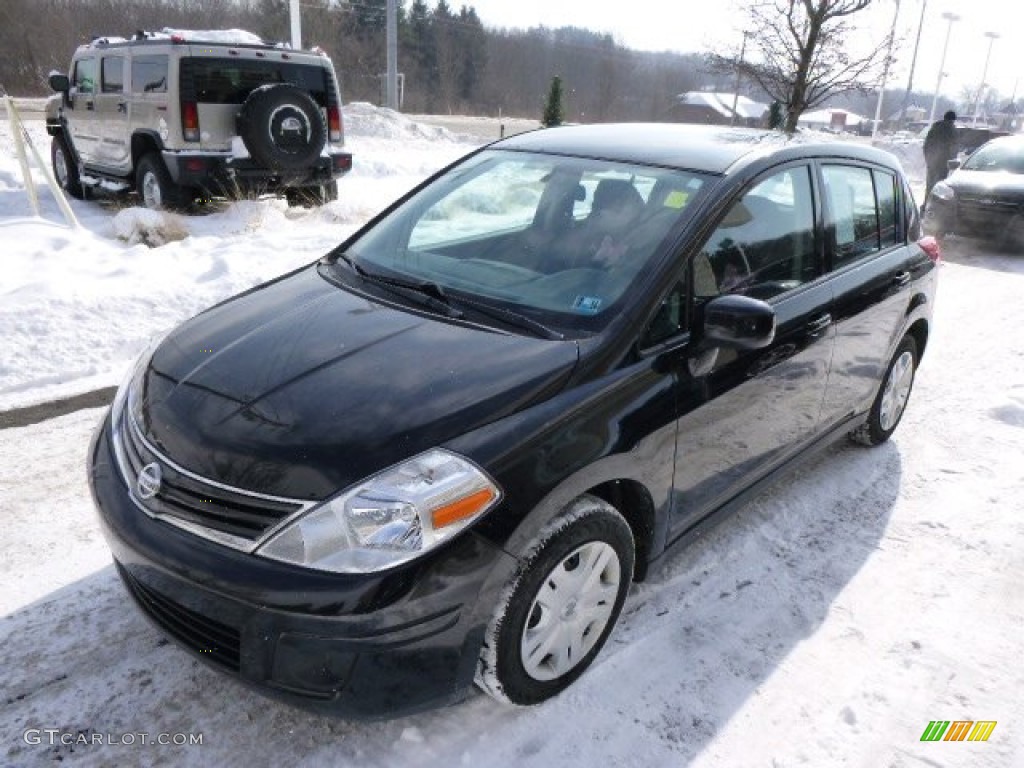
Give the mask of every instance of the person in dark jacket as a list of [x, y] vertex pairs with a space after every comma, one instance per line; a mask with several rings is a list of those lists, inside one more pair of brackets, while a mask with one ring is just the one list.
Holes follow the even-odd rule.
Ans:
[[926, 135], [923, 148], [927, 170], [925, 196], [925, 205], [933, 186], [948, 175], [948, 161], [955, 158], [957, 153], [957, 137], [955, 128], [956, 112], [948, 111], [944, 114], [943, 119], [932, 124]]

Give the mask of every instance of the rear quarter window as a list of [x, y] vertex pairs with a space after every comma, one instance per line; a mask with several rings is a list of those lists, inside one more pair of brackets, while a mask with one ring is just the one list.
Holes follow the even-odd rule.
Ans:
[[168, 55], [146, 55], [132, 57], [131, 71], [132, 93], [162, 93], [167, 91], [168, 61]]

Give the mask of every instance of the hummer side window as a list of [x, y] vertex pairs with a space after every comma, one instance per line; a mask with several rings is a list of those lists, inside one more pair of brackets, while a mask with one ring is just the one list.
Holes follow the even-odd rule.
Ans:
[[81, 59], [75, 65], [73, 88], [80, 94], [89, 94], [93, 93], [95, 88], [96, 68], [96, 60], [91, 58]]
[[166, 55], [133, 56], [131, 76], [133, 93], [167, 92], [168, 57]]
[[119, 93], [123, 92], [124, 81], [123, 78], [123, 58], [119, 57], [104, 57], [101, 62], [101, 87], [102, 93]]

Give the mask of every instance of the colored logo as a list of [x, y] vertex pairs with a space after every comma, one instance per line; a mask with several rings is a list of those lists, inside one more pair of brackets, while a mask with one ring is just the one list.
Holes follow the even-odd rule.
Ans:
[[988, 741], [998, 721], [930, 721], [920, 739], [922, 741]]

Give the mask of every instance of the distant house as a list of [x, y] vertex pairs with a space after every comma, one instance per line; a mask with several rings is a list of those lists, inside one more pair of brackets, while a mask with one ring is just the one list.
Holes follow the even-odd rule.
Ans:
[[[739, 94], [693, 91], [677, 95], [671, 111], [671, 118], [679, 122], [718, 125], [731, 124], [758, 127], [764, 126], [769, 106]], [[735, 120], [733, 110], [735, 100]]]
[[864, 123], [865, 127], [871, 123], [868, 119], [847, 110], [834, 108], [802, 113], [798, 120], [799, 127], [837, 132], [849, 131], [857, 133]]

